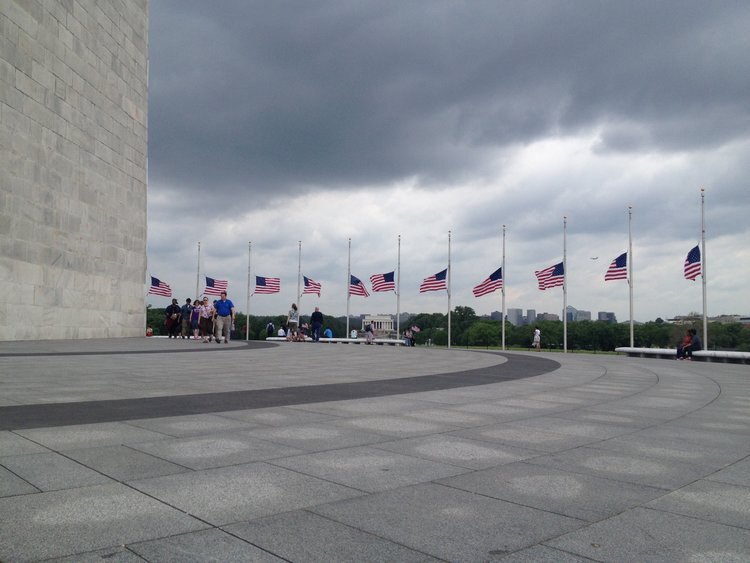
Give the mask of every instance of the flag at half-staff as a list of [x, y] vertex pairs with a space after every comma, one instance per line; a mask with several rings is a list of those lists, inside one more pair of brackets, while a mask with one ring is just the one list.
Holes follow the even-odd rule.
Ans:
[[368, 297], [369, 295], [362, 281], [354, 275], [350, 275], [349, 295], [357, 295], [365, 297]]
[[694, 281], [702, 273], [701, 264], [701, 254], [699, 246], [697, 245], [689, 251], [684, 264], [684, 276], [686, 279]]
[[304, 284], [302, 294], [315, 294], [320, 298], [321, 290], [321, 284], [310, 278], [303, 276], [303, 280]]
[[425, 278], [420, 286], [419, 291], [421, 293], [432, 291], [447, 290], [447, 268], [436, 274]]
[[269, 294], [278, 293], [280, 290], [280, 278], [265, 277], [261, 276], [256, 276], [256, 283], [255, 294]]
[[554, 287], [563, 286], [565, 279], [563, 262], [561, 262], [543, 270], [535, 272], [538, 282], [538, 290], [544, 290]]
[[206, 276], [206, 286], [204, 292], [205, 295], [211, 295], [220, 296], [222, 292], [226, 292], [228, 288], [228, 281], [224, 280], [220, 280], [212, 278]]
[[627, 260], [627, 253], [623, 253], [613, 260], [605, 274], [605, 281], [627, 279], [628, 275]]
[[171, 297], [172, 295], [171, 287], [169, 285], [155, 277], [151, 276], [151, 284], [149, 289], [148, 294], [162, 296], [167, 297]]
[[373, 292], [382, 292], [395, 291], [395, 271], [382, 274], [377, 274], [370, 276]]
[[491, 274], [489, 277], [473, 288], [473, 295], [477, 297], [489, 294], [503, 287], [502, 267]]

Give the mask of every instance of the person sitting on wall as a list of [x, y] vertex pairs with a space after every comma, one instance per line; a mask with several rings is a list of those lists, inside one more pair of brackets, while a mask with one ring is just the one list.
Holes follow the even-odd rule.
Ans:
[[676, 359], [680, 360], [685, 359], [685, 354], [686, 348], [689, 348], [692, 342], [692, 333], [690, 328], [686, 332], [682, 342], [678, 345], [676, 353]]
[[691, 335], [691, 343], [687, 346], [683, 348], [685, 359], [692, 361], [693, 357], [692, 356], [693, 352], [702, 350], [702, 343], [701, 339], [698, 335], [696, 330], [694, 328], [689, 331]]

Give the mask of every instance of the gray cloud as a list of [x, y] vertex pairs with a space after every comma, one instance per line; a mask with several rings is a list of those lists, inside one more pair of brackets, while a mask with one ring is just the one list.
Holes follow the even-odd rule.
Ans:
[[745, 31], [750, 23], [750, 5], [737, 2], [520, 3], [486, 2], [272, 2], [225, 1], [220, 4], [163, 0], [151, 6], [150, 176], [154, 184], [178, 187], [187, 194], [206, 189], [248, 199], [247, 205], [261, 205], [276, 197], [316, 189], [343, 189], [416, 177], [424, 184], [460, 182], [468, 176], [481, 175], [489, 154], [504, 147], [527, 143], [548, 135], [565, 135], [589, 128], [602, 128], [598, 152], [673, 151], [715, 147], [746, 135], [750, 121], [750, 37]]

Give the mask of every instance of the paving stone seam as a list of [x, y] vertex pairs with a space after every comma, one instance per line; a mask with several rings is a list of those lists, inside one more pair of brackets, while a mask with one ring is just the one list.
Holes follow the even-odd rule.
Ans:
[[[431, 481], [431, 484], [442, 486], [459, 492], [472, 494], [496, 501], [504, 502], [525, 508], [543, 512], [579, 521], [584, 524], [589, 524], [590, 522], [577, 517], [547, 509], [541, 508], [534, 506], [528, 505], [518, 501], [493, 496], [486, 493], [468, 490], [448, 484]], [[540, 541], [547, 541], [547, 539], [555, 539], [553, 538], [549, 538]]]

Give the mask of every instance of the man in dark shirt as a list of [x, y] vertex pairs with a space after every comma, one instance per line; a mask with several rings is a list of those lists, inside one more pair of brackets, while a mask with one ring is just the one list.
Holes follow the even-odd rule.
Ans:
[[191, 299], [187, 297], [185, 305], [181, 306], [181, 337], [184, 339], [189, 338], [190, 332], [190, 318], [192, 313], [193, 307], [191, 303]]
[[687, 360], [692, 360], [692, 354], [694, 351], [698, 351], [702, 350], [702, 343], [701, 339], [698, 335], [696, 329], [690, 329], [690, 334], [692, 335], [692, 339], [690, 345], [686, 346], [683, 350], [685, 356]]
[[176, 298], [172, 298], [172, 304], [165, 309], [165, 325], [167, 332], [169, 338], [178, 338], [181, 325], [180, 319], [181, 313], [181, 309]]
[[319, 307], [315, 307], [315, 309], [311, 316], [312, 332], [312, 338], [314, 342], [318, 342], [320, 338], [320, 334], [323, 324], [323, 314], [320, 312]]

